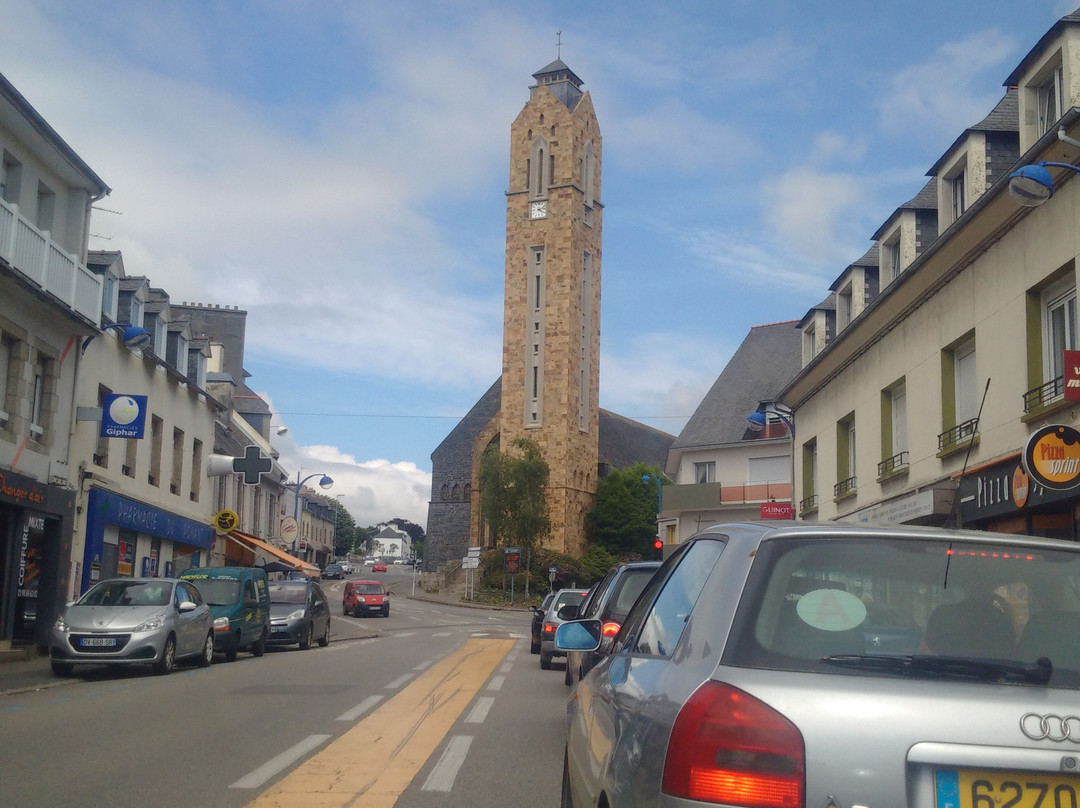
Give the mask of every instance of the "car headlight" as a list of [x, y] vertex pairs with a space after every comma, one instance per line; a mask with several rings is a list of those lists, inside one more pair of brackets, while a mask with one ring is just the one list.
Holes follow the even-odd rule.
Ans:
[[305, 613], [305, 609], [299, 609], [294, 611], [288, 615], [287, 620], [299, 620], [303, 619]]
[[358, 598], [358, 602], [362, 604], [366, 603], [365, 597], [361, 596], [359, 597]]
[[136, 633], [154, 631], [163, 627], [164, 623], [164, 615], [157, 615], [148, 619], [134, 629], [132, 631]]
[[54, 625], [55, 629], [61, 632], [67, 633], [68, 627], [66, 623], [64, 614], [62, 612], [58, 617]]
[[230, 619], [226, 616], [215, 618], [213, 625], [215, 631], [228, 631], [230, 626]]

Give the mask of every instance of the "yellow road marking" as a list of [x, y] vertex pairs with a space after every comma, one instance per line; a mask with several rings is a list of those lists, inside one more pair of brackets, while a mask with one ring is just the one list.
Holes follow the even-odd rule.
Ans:
[[457, 651], [430, 668], [408, 686], [325, 749], [304, 763], [249, 804], [250, 808], [391, 808], [441, 742], [484, 682], [513, 645], [514, 640], [486, 640], [470, 639]]

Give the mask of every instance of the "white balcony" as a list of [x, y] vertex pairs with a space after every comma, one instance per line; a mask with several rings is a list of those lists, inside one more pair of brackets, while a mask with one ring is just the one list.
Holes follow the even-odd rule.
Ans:
[[96, 325], [101, 322], [102, 282], [100, 277], [79, 263], [76, 257], [66, 252], [51, 239], [48, 232], [40, 230], [19, 212], [18, 206], [0, 200], [0, 259], [4, 260], [29, 281]]

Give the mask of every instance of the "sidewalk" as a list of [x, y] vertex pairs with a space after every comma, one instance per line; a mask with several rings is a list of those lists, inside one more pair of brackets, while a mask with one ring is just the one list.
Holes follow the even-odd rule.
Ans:
[[[48, 655], [38, 656], [30, 649], [19, 649], [0, 655], [0, 696], [22, 692], [48, 689], [78, 682], [79, 678], [61, 678], [53, 675]], [[414, 595], [403, 592], [394, 592], [399, 597], [406, 597], [415, 600], [441, 604], [483, 609], [525, 611], [525, 606], [503, 606], [462, 601], [458, 592], [428, 593], [418, 589]]]

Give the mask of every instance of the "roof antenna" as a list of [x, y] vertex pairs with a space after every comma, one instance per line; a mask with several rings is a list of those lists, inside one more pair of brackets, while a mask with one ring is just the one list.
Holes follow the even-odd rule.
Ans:
[[562, 31], [560, 30], [556, 32], [557, 34], [557, 58], [561, 60], [561, 39]]

